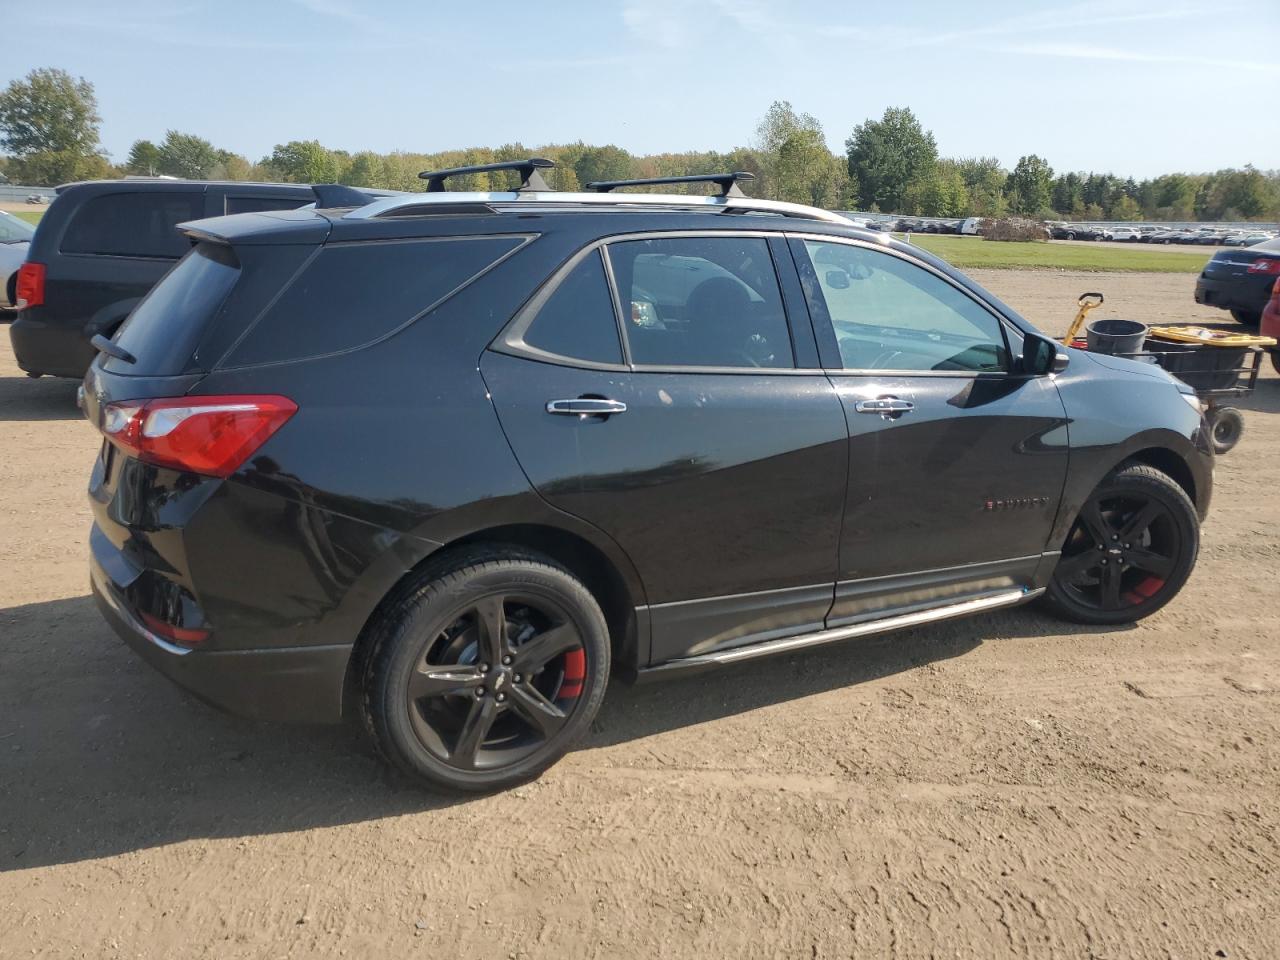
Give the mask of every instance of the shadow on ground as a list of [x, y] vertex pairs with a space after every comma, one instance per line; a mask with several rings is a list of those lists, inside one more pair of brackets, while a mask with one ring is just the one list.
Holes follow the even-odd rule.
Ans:
[[[442, 808], [466, 800], [432, 795], [384, 768], [354, 731], [344, 727], [304, 728], [259, 724], [224, 715], [186, 695], [128, 651], [102, 621], [88, 596], [0, 609], [0, 702], [7, 705], [0, 718], [0, 872], [91, 859], [197, 838], [251, 836], [357, 822]], [[613, 686], [582, 750], [609, 746], [906, 671], [920, 665], [963, 655], [989, 639], [1063, 634], [1064, 625], [1030, 610], [1018, 610], [815, 650], [652, 685]]]
[[83, 416], [76, 404], [76, 391], [80, 382], [72, 379], [47, 377], [31, 378], [24, 376], [0, 376], [0, 421], [40, 421], [77, 419]]

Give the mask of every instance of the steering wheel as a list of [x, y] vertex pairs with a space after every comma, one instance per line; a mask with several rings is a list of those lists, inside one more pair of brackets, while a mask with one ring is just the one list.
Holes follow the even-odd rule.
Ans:
[[775, 354], [768, 339], [760, 333], [753, 333], [748, 336], [737, 352], [753, 367], [759, 368], [773, 365], [775, 358]]

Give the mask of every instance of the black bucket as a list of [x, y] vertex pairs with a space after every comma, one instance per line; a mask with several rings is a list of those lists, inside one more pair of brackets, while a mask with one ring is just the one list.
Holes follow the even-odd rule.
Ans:
[[1089, 351], [1099, 353], [1120, 356], [1135, 354], [1141, 351], [1148, 332], [1148, 326], [1140, 322], [1120, 319], [1103, 319], [1089, 323], [1086, 328], [1086, 334]]

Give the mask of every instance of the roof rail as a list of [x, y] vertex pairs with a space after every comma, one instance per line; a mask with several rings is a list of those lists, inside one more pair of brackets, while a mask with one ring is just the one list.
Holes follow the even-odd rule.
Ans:
[[601, 193], [607, 193], [617, 188], [636, 186], [708, 182], [720, 186], [720, 197], [745, 197], [738, 186], [738, 182], [749, 182], [757, 179], [753, 173], [742, 171], [729, 173], [604, 181], [593, 182], [586, 184], [586, 189]]
[[787, 202], [728, 196], [621, 194], [554, 192], [467, 192], [466, 191], [389, 195], [343, 215], [345, 219], [379, 219], [416, 216], [489, 214], [515, 210], [538, 212], [576, 208], [583, 209], [662, 208], [713, 214], [768, 214], [854, 226], [846, 217], [820, 208]]
[[504, 161], [493, 163], [458, 167], [435, 171], [424, 171], [419, 173], [419, 177], [428, 181], [426, 192], [445, 192], [445, 180], [450, 177], [470, 174], [504, 170], [518, 170], [521, 177], [521, 183], [515, 192], [547, 192], [551, 190], [538, 172], [538, 168], [545, 169], [556, 167], [554, 161], [542, 158], [530, 158], [523, 160]]

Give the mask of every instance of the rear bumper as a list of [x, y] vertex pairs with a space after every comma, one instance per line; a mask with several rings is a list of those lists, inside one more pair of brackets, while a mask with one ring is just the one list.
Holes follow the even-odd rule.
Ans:
[[16, 360], [20, 368], [28, 373], [77, 378], [82, 378], [97, 353], [82, 335], [81, 329], [61, 323], [48, 323], [31, 316], [30, 311], [21, 311], [10, 326], [10, 336]]
[[1216, 279], [1202, 277], [1198, 279], [1195, 291], [1195, 301], [1200, 304], [1226, 309], [1235, 309], [1260, 312], [1266, 304], [1270, 291], [1274, 278], [1260, 277], [1256, 280], [1250, 278], [1230, 279]]
[[105, 619], [126, 644], [169, 679], [215, 707], [253, 719], [305, 723], [336, 723], [341, 721], [343, 686], [352, 648], [350, 644], [249, 650], [204, 651], [181, 648], [150, 632], [132, 612], [96, 551], [91, 557], [91, 585], [94, 599]]

